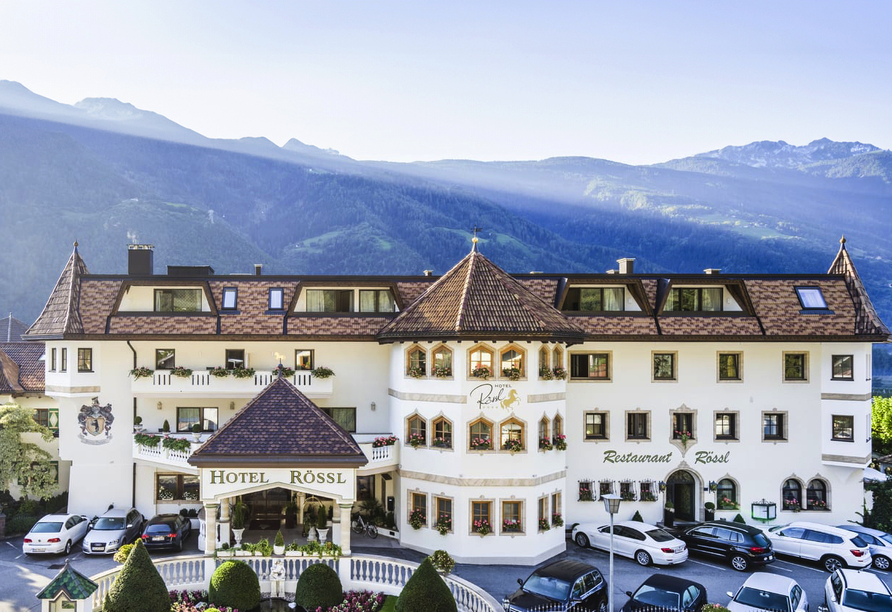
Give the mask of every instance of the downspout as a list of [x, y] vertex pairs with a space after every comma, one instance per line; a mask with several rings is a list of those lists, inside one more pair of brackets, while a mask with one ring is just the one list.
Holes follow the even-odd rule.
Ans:
[[[136, 501], [136, 481], [137, 477], [136, 468], [136, 463], [132, 462], [132, 469], [131, 494], [132, 497], [131, 507], [135, 509]], [[128, 339], [126, 342], [133, 354], [133, 369], [137, 369], [137, 352]], [[135, 420], [137, 413], [137, 400], [134, 396], [133, 401], [133, 417]]]
[[137, 354], [134, 348], [129, 340], [126, 342], [128, 346], [133, 353], [133, 369], [137, 369]]

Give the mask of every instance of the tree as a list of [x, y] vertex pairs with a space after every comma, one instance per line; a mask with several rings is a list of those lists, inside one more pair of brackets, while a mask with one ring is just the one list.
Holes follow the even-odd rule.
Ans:
[[40, 434], [45, 441], [49, 442], [53, 440], [53, 433], [46, 427], [39, 425], [33, 418], [33, 411], [13, 403], [0, 405], [0, 490], [9, 490], [12, 484], [20, 482], [22, 494], [29, 497], [47, 499], [52, 496], [57, 488], [56, 474], [51, 462], [52, 456], [35, 443], [24, 440], [22, 434], [31, 432]]
[[109, 591], [102, 608], [103, 612], [131, 612], [136, 609], [142, 612], [169, 612], [171, 606], [169, 593], [165, 582], [156, 568], [144, 546], [141, 539], [137, 539], [135, 544]]
[[872, 429], [873, 447], [874, 451], [883, 455], [892, 453], [892, 398], [888, 397], [874, 397], [872, 404]]

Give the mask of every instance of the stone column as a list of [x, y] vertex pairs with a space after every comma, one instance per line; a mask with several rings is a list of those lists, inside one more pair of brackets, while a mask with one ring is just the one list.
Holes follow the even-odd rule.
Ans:
[[304, 516], [305, 494], [302, 492], [298, 492], [297, 497], [297, 501], [299, 512], [299, 519], [298, 521], [302, 528], [304, 521]]
[[220, 542], [223, 543], [229, 544], [230, 540], [230, 507], [229, 498], [223, 498], [220, 503]]
[[216, 552], [217, 538], [216, 516], [218, 505], [217, 503], [208, 503], [204, 504], [206, 525], [205, 542], [205, 554], [212, 555]]
[[350, 547], [351, 539], [351, 515], [353, 504], [339, 504], [340, 514], [340, 544], [343, 556], [349, 556], [351, 553]]

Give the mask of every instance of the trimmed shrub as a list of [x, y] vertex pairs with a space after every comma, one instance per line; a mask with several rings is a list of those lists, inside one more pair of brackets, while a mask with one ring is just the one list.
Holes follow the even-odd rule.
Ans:
[[740, 513], [738, 513], [733, 520], [733, 522], [746, 524], [744, 519]]
[[103, 612], [130, 612], [137, 609], [143, 612], [169, 612], [171, 604], [166, 584], [153, 563], [141, 540], [137, 540], [109, 591], [102, 608]]
[[295, 593], [295, 601], [301, 606], [308, 610], [325, 609], [339, 605], [343, 600], [343, 589], [337, 573], [330, 567], [323, 563], [317, 563], [310, 566], [300, 574]]
[[283, 546], [285, 545], [284, 538], [280, 529], [275, 536], [274, 545], [277, 546]]
[[124, 564], [130, 555], [135, 544], [126, 544], [121, 546], [118, 551], [114, 555], [113, 560], [118, 563]]
[[394, 608], [395, 612], [415, 612], [419, 610], [425, 610], [425, 612], [457, 612], [457, 606], [454, 598], [449, 588], [437, 572], [431, 562], [430, 558], [425, 558], [419, 567], [413, 574], [403, 589]]
[[6, 530], [7, 535], [12, 535], [25, 534], [30, 530], [40, 517], [31, 515], [18, 514], [11, 520], [7, 523]]
[[252, 568], [244, 562], [228, 560], [220, 565], [214, 572], [210, 581], [208, 596], [209, 602], [216, 606], [236, 608], [240, 610], [251, 610], [259, 605], [261, 598], [259, 578]]
[[631, 520], [633, 521], [640, 522], [644, 522], [642, 516], [641, 516], [639, 511], [636, 510]]

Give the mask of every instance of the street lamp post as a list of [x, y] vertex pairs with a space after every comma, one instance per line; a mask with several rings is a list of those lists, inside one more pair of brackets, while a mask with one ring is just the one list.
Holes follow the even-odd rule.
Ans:
[[613, 612], [614, 608], [613, 603], [613, 596], [612, 592], [614, 587], [613, 583], [614, 573], [614, 516], [619, 510], [621, 499], [620, 495], [611, 494], [601, 495], [604, 502], [605, 510], [610, 514], [610, 536], [609, 559], [608, 596], [608, 612]]

